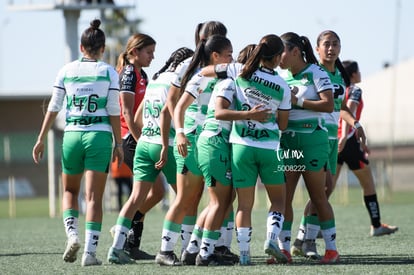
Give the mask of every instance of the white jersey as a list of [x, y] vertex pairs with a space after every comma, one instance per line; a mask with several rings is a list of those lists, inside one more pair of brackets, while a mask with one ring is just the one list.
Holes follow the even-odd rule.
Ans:
[[236, 62], [237, 63], [229, 63], [219, 64], [215, 66], [215, 69], [221, 71], [227, 70], [226, 71], [226, 77], [236, 79], [244, 65]]
[[185, 112], [184, 127], [185, 134], [187, 134], [195, 131], [199, 134], [201, 130], [204, 123], [210, 98], [215, 85], [218, 80], [217, 78], [209, 77], [203, 77], [197, 74], [195, 74], [186, 85], [185, 91], [194, 97], [194, 100]]
[[[66, 111], [66, 122], [65, 131], [103, 131], [112, 132], [112, 128], [109, 119], [108, 111], [105, 106], [112, 104], [119, 104], [119, 78], [117, 73], [113, 67], [106, 63], [101, 61], [95, 61], [82, 58], [66, 65], [59, 71], [54, 84], [53, 95], [60, 99], [57, 103], [59, 106], [59, 111], [63, 106], [64, 98], [63, 93], [66, 97], [67, 102]], [[109, 98], [109, 93], [117, 93], [116, 97], [110, 96]], [[49, 104], [48, 110], [52, 111], [53, 107]], [[116, 98], [117, 102], [106, 102], [109, 100], [115, 100]]]
[[283, 79], [278, 75], [276, 71], [260, 68], [254, 72], [252, 76], [249, 80], [239, 77], [235, 80], [236, 92], [236, 98], [235, 105], [237, 110], [243, 111], [248, 110], [259, 104], [263, 104], [265, 109], [270, 109], [271, 117], [265, 122], [261, 122], [253, 120], [237, 120], [233, 121], [233, 125], [230, 137], [230, 142], [243, 145], [260, 148], [275, 150], [279, 147], [280, 133], [277, 121], [277, 110], [291, 110], [291, 96], [289, 87]]
[[[172, 80], [175, 79], [175, 73], [171, 72], [165, 72], [160, 74], [156, 80], [152, 80], [148, 83], [143, 101], [143, 124], [142, 133], [140, 139], [147, 142], [151, 143], [162, 144], [160, 118], [161, 111], [166, 103], [167, 99], [167, 96]], [[169, 145], [173, 146], [175, 131], [172, 123], [171, 125], [169, 136]]]
[[227, 78], [216, 83], [209, 102], [208, 107], [206, 118], [204, 124], [202, 133], [199, 135], [202, 136], [209, 137], [219, 135], [217, 134], [222, 134], [222, 137], [228, 142], [232, 124], [232, 121], [218, 120], [215, 117], [215, 113], [216, 101], [217, 97], [222, 97], [231, 103], [230, 104], [229, 109], [235, 109], [234, 100], [236, 92], [234, 80], [230, 78]]
[[175, 77], [172, 81], [171, 84], [177, 87], [181, 87], [182, 78], [184, 77], [186, 71], [190, 64], [192, 60], [192, 57], [189, 57], [180, 63], [177, 67], [174, 73], [175, 73]]
[[[319, 93], [328, 90], [333, 90], [333, 87], [327, 73], [320, 67], [314, 64], [309, 64], [300, 72], [293, 76], [290, 71], [284, 71], [285, 75], [283, 76], [290, 87], [291, 91], [299, 98], [316, 101], [320, 100]], [[322, 112], [317, 112], [310, 110], [304, 109], [298, 106], [294, 105], [289, 114], [289, 120], [287, 129], [285, 131], [299, 132], [304, 133], [312, 133], [315, 129], [320, 128], [327, 131], [324, 120], [324, 116]]]
[[331, 81], [333, 86], [334, 104], [334, 111], [331, 113], [323, 113], [324, 115], [326, 128], [328, 129], [328, 135], [329, 139], [336, 140], [338, 132], [338, 125], [340, 117], [340, 114], [342, 103], [345, 98], [346, 88], [341, 74], [338, 68], [335, 68], [335, 72], [331, 73], [322, 66], [321, 67], [325, 69]]

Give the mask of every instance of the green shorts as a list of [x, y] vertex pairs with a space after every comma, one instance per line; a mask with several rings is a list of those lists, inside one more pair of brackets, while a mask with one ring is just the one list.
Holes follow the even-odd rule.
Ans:
[[199, 168], [197, 157], [197, 147], [196, 145], [198, 136], [195, 134], [190, 133], [192, 134], [187, 134], [187, 138], [191, 144], [192, 145], [187, 147], [187, 151], [188, 151], [187, 157], [182, 157], [178, 152], [178, 150], [176, 144], [174, 144], [174, 156], [176, 161], [177, 169], [177, 171], [176, 169], [177, 174], [185, 174], [189, 171], [193, 174], [198, 176], [202, 176], [203, 175], [200, 169]]
[[198, 157], [197, 157], [200, 169], [202, 172], [205, 180], [205, 184], [209, 187], [214, 187], [217, 180], [219, 182], [225, 186], [229, 186], [231, 183], [231, 172], [230, 149], [230, 144], [223, 139], [220, 135], [209, 137], [200, 136], [198, 139], [197, 144]]
[[245, 188], [255, 186], [258, 176], [260, 176], [262, 183], [266, 185], [270, 185], [272, 184], [276, 185], [285, 183], [285, 179], [284, 172], [279, 168], [283, 165], [283, 161], [278, 159], [277, 153], [275, 150], [265, 149], [248, 146], [237, 144], [232, 144], [232, 153], [231, 157], [232, 161], [232, 170], [233, 186], [236, 188]]
[[160, 144], [149, 143], [149, 142], [138, 140], [135, 152], [134, 159], [133, 171], [134, 175], [134, 182], [141, 181], [151, 182], [154, 183], [158, 175], [162, 171], [166, 178], [169, 184], [176, 184], [176, 165], [172, 146], [169, 146], [168, 151], [168, 160], [165, 166], [161, 170], [155, 169], [155, 163], [159, 161], [162, 147]]
[[314, 132], [310, 133], [286, 132], [282, 134], [281, 141], [281, 147], [282, 151], [278, 158], [284, 159], [285, 171], [294, 171], [298, 172], [311, 171], [318, 171], [327, 167], [329, 150], [328, 136], [326, 131], [320, 130], [315, 130]]
[[328, 163], [327, 168], [331, 173], [333, 175], [337, 174], [336, 173], [337, 166], [338, 152], [338, 139], [329, 139], [329, 148]]
[[64, 133], [62, 148], [62, 165], [63, 173], [70, 175], [80, 174], [86, 170], [91, 170], [101, 172], [108, 173], [111, 161], [112, 153], [112, 133], [104, 131], [69, 131]]

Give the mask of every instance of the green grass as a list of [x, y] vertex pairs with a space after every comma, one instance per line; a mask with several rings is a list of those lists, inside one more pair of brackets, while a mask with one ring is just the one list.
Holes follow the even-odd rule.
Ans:
[[[17, 218], [8, 219], [8, 200], [0, 201], [0, 274], [191, 274], [270, 274], [274, 273], [291, 274], [414, 274], [414, 237], [411, 233], [414, 227], [413, 205], [413, 192], [394, 193], [389, 197], [381, 199], [381, 214], [383, 222], [398, 225], [401, 229], [394, 235], [373, 238], [369, 236], [369, 219], [361, 198], [360, 189], [356, 188], [349, 191], [346, 205], [343, 198], [333, 198], [337, 229], [337, 244], [341, 257], [341, 264], [326, 266], [307, 261], [302, 258], [294, 258], [294, 263], [290, 265], [266, 265], [263, 244], [265, 237], [266, 215], [264, 195], [260, 192], [253, 216], [253, 233], [251, 246], [254, 266], [244, 267], [179, 267], [171, 268], [158, 266], [151, 261], [139, 261], [135, 264], [126, 266], [110, 265], [106, 263], [106, 254], [112, 242], [108, 230], [116, 220], [117, 213], [106, 213], [104, 217], [103, 230], [98, 249], [98, 257], [105, 261], [103, 266], [81, 268], [79, 260], [72, 264], [64, 263], [61, 258], [65, 243], [65, 235], [61, 218], [48, 218], [47, 199], [18, 200], [16, 208]], [[158, 208], [147, 214], [144, 232], [142, 249], [154, 254], [159, 250], [162, 223], [165, 213]], [[302, 209], [302, 199], [295, 201], [295, 219], [292, 237], [296, 235], [298, 223]], [[318, 240], [318, 250], [321, 254], [324, 250], [323, 240]], [[80, 217], [80, 228], [84, 227], [84, 216]], [[238, 252], [237, 244], [234, 238], [233, 251]], [[81, 238], [85, 234], [81, 229]], [[177, 253], [181, 246], [177, 245]]]

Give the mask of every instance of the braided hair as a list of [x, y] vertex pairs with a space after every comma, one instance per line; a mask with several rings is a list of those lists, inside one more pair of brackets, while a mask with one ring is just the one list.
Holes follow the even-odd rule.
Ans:
[[181, 62], [190, 57], [194, 54], [194, 51], [186, 47], [181, 47], [172, 53], [168, 60], [166, 61], [164, 66], [157, 72], [154, 75], [152, 79], [156, 80], [160, 74], [166, 71], [170, 71], [173, 72]]

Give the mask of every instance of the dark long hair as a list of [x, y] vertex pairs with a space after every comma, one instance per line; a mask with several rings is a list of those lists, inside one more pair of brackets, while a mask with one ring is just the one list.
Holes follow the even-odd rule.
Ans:
[[346, 60], [342, 62], [342, 64], [344, 69], [348, 75], [349, 76], [353, 76], [351, 75], [359, 71], [359, 67], [357, 62], [352, 60]]
[[[339, 57], [335, 60], [335, 65], [339, 70], [341, 73], [343, 79], [347, 87], [351, 84], [349, 75], [346, 71]], [[341, 41], [338, 34], [335, 32], [331, 30], [326, 30], [319, 34], [317, 38], [317, 46], [319, 46], [321, 41], [325, 35], [331, 34], [335, 36], [338, 40], [339, 42]]]
[[248, 44], [241, 50], [240, 51], [238, 55], [237, 60], [236, 60], [238, 63], [245, 64], [248, 59], [252, 54], [255, 48], [256, 48], [256, 44]]
[[229, 39], [222, 35], [212, 35], [206, 40], [202, 39], [196, 49], [191, 62], [185, 73], [181, 82], [181, 93], [185, 91], [185, 86], [194, 74], [197, 68], [207, 66], [210, 62], [210, 55], [214, 52], [221, 53], [225, 49], [231, 46], [231, 43]]
[[198, 25], [196, 29], [196, 44], [197, 46], [201, 39], [208, 39], [210, 36], [215, 35], [219, 35], [226, 36], [227, 34], [227, 29], [224, 24], [218, 21], [207, 21], [199, 25], [198, 23]]
[[249, 79], [252, 75], [259, 67], [261, 61], [268, 61], [276, 56], [281, 54], [284, 50], [284, 46], [282, 41], [280, 37], [274, 34], [270, 34], [263, 37], [253, 51], [247, 60], [244, 66], [240, 75], [242, 78]]
[[300, 36], [297, 34], [293, 32], [288, 32], [283, 34], [282, 33], [281, 37], [285, 45], [288, 49], [289, 51], [296, 47], [301, 51], [302, 57], [304, 61], [305, 62], [309, 64], [318, 64], [318, 61], [314, 54], [312, 46], [309, 40], [306, 36]]

